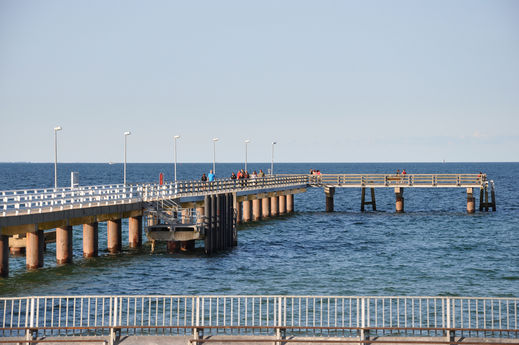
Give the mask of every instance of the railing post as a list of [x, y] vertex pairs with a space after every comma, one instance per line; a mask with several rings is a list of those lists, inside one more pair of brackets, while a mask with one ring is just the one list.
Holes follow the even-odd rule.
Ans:
[[451, 309], [451, 300], [450, 298], [446, 298], [446, 306], [445, 310], [446, 314], [445, 319], [446, 317], [446, 331], [445, 333], [446, 341], [450, 342], [454, 342], [455, 340], [455, 331], [451, 329], [452, 324]]
[[275, 313], [277, 312], [276, 333], [276, 339], [274, 343], [277, 345], [277, 344], [281, 344], [284, 338], [286, 333], [285, 328], [283, 328], [283, 297], [278, 297], [277, 300], [277, 306], [278, 310], [276, 311], [275, 309]]
[[199, 343], [197, 340], [201, 339], [203, 336], [203, 329], [200, 328], [200, 317], [201, 319], [200, 312], [200, 297], [196, 297], [194, 306], [195, 308], [195, 318], [193, 327], [192, 331], [193, 335], [193, 339], [195, 340], [195, 345], [198, 345]]
[[26, 340], [30, 341], [31, 340], [35, 340], [36, 338], [34, 335], [34, 326], [35, 306], [35, 299], [33, 296], [30, 300], [29, 320], [29, 326], [26, 330]]

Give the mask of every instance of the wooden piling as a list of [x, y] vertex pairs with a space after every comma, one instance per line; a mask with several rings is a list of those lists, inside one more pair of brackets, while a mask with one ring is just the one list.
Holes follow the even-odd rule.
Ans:
[[326, 212], [333, 212], [334, 210], [334, 199], [335, 187], [324, 187], [324, 189], [326, 200]]
[[403, 196], [404, 188], [400, 187], [397, 187], [394, 189], [396, 198], [395, 208], [397, 213], [403, 213], [404, 211], [404, 198]]
[[8, 277], [9, 273], [9, 236], [5, 235], [0, 235], [0, 277]]
[[209, 255], [212, 254], [211, 238], [212, 234], [211, 229], [212, 224], [211, 220], [212, 216], [212, 211], [211, 198], [208, 194], [204, 198], [204, 228], [205, 232], [204, 245], [204, 249], [205, 253]]
[[365, 194], [365, 189], [367, 188], [362, 187], [361, 190], [361, 212], [364, 212], [365, 210], [365, 205], [371, 205], [373, 211], [376, 211], [375, 190], [375, 189], [370, 187], [371, 201], [366, 201]]

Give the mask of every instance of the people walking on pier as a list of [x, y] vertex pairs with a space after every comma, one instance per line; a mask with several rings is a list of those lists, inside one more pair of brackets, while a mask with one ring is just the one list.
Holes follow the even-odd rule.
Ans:
[[398, 169], [397, 168], [396, 175], [400, 175], [400, 170]]
[[231, 174], [231, 180], [236, 180], [237, 179], [237, 175], [233, 172]]
[[402, 172], [403, 175], [407, 174], [406, 173], [405, 169], [403, 169]]
[[210, 171], [207, 177], [209, 182], [214, 182], [215, 180], [215, 173], [214, 175], [213, 170], [210, 170]]
[[258, 177], [262, 178], [265, 177], [265, 174], [261, 168], [258, 174]]
[[203, 182], [207, 182], [207, 178], [208, 179], [205, 173], [204, 172], [201, 178], [202, 183]]

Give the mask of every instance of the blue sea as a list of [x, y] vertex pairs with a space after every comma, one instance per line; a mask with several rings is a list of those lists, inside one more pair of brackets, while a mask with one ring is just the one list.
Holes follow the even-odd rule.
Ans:
[[[322, 189], [314, 188], [295, 196], [295, 211], [293, 215], [274, 218], [239, 226], [238, 247], [209, 257], [200, 250], [185, 254], [167, 254], [165, 248], [159, 247], [153, 255], [147, 242], [140, 251], [127, 248], [127, 222], [123, 222], [123, 242], [126, 246], [120, 255], [109, 255], [106, 250], [106, 224], [101, 223], [99, 237], [100, 258], [88, 259], [82, 257], [82, 226], [74, 227], [74, 264], [56, 266], [54, 243], [47, 246], [44, 268], [34, 271], [25, 271], [25, 257], [10, 257], [10, 278], [0, 280], [0, 296], [46, 295], [141, 294], [221, 294], [346, 295], [427, 295], [498, 296], [519, 297], [519, 163], [280, 163], [275, 165], [275, 173], [306, 173], [311, 169], [319, 169], [323, 173], [393, 173], [398, 169], [413, 173], [486, 173], [496, 184], [497, 212], [466, 213], [466, 189], [405, 189], [405, 213], [396, 215], [394, 190], [376, 189], [377, 211], [360, 212], [360, 189], [336, 189], [334, 213], [324, 213], [325, 197]], [[52, 187], [54, 182], [54, 164], [18, 163], [0, 163], [0, 190]], [[70, 172], [78, 172], [80, 185], [92, 185], [122, 183], [123, 164], [76, 164], [58, 164], [59, 186], [70, 186]], [[173, 173], [173, 164], [127, 164], [128, 183], [157, 182], [161, 171], [171, 181]], [[212, 163], [178, 164], [178, 179], [197, 179], [212, 168]], [[216, 165], [217, 177], [226, 177], [244, 166], [230, 163]], [[270, 163], [249, 163], [249, 171], [270, 168]]]

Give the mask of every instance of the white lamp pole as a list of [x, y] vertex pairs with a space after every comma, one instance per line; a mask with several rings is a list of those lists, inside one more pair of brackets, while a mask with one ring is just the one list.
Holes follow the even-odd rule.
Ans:
[[250, 144], [250, 140], [248, 139], [247, 139], [244, 141], [245, 145], [245, 171], [247, 171], [247, 148], [249, 142]]
[[219, 142], [219, 138], [214, 138], [212, 139], [213, 143], [213, 174], [216, 174], [215, 165], [215, 150], [216, 152], [215, 147], [217, 145], [215, 145], [218, 140]]
[[57, 188], [57, 132], [62, 130], [62, 127], [60, 126], [56, 126], [54, 129], [54, 151], [55, 155], [54, 170], [54, 187]]
[[276, 143], [278, 142], [272, 142], [272, 154], [271, 159], [272, 157], [271, 162], [271, 175], [274, 175], [274, 145], [278, 144]]
[[177, 139], [181, 138], [180, 137], [179, 135], [175, 135], [174, 138], [174, 180], [176, 183], [177, 179]]
[[126, 173], [127, 155], [127, 136], [131, 135], [131, 133], [130, 131], [126, 131], [125, 133], [124, 131], [124, 185], [126, 185]]

